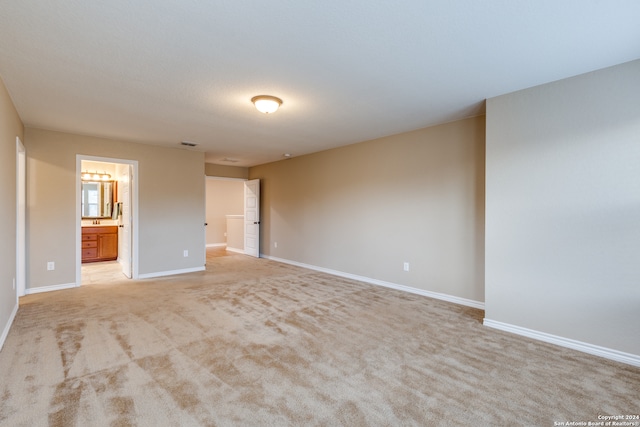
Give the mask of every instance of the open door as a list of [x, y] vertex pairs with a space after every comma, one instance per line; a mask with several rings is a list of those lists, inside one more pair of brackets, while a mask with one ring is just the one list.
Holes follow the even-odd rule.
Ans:
[[132, 223], [131, 216], [131, 197], [132, 169], [131, 165], [125, 164], [117, 164], [118, 200], [120, 204], [118, 236], [118, 260], [122, 267], [122, 272], [127, 278], [132, 278], [132, 233], [131, 227]]
[[259, 257], [260, 214], [260, 179], [246, 181], [244, 184], [244, 220], [245, 224], [244, 231], [244, 250], [245, 254], [250, 256]]

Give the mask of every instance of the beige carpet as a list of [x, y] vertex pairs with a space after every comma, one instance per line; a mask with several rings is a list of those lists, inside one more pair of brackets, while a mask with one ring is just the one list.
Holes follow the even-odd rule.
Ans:
[[95, 279], [80, 288], [25, 297], [0, 356], [0, 426], [306, 426], [310, 425], [385, 426], [463, 425], [474, 426], [554, 426], [554, 422], [597, 421], [598, 415], [632, 414], [640, 412], [640, 369], [486, 328], [481, 323], [482, 311], [243, 255], [215, 256], [211, 252], [206, 272], [156, 279], [101, 284]]

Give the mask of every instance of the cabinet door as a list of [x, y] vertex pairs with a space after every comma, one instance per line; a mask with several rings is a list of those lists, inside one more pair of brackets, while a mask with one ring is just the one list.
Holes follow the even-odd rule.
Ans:
[[99, 236], [98, 253], [98, 258], [116, 258], [118, 254], [117, 234], [103, 234]]

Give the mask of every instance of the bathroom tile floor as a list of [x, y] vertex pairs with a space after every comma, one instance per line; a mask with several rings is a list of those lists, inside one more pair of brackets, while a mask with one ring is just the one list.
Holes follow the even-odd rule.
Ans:
[[81, 266], [82, 281], [82, 285], [87, 285], [106, 284], [117, 281], [125, 280], [126, 278], [122, 272], [122, 266], [116, 261], [106, 261], [104, 262], [86, 263]]

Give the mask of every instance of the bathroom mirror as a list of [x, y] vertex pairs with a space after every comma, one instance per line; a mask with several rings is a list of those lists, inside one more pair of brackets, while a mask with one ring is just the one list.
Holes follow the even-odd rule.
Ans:
[[111, 218], [113, 210], [113, 181], [82, 181], [81, 210], [82, 214], [82, 218], [96, 219], [103, 218]]

